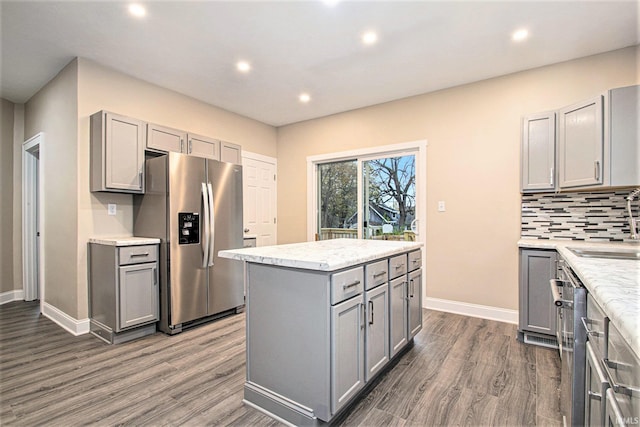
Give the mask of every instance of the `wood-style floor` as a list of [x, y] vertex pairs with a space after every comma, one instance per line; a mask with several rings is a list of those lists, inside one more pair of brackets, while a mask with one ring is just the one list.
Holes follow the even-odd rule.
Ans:
[[[193, 426], [216, 425], [254, 426], [276, 426], [280, 423], [241, 403], [245, 374], [244, 314], [236, 315], [171, 336], [160, 333], [127, 343], [111, 346], [90, 335], [74, 337], [38, 313], [38, 303], [14, 302], [0, 306], [0, 422], [1, 426], [71, 426], [78, 425]], [[557, 351], [518, 343], [514, 325], [433, 311], [425, 311], [423, 331], [415, 337], [415, 345], [337, 423], [344, 426], [519, 425], [562, 425], [559, 409], [559, 359]]]

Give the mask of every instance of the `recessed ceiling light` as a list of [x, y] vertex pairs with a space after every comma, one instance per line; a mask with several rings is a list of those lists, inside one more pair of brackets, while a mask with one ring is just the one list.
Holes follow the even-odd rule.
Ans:
[[311, 99], [310, 95], [307, 93], [303, 93], [299, 95], [299, 101], [303, 103], [308, 103]]
[[362, 42], [367, 45], [371, 45], [376, 43], [378, 39], [378, 38], [377, 34], [373, 31], [368, 31], [362, 34]]
[[131, 15], [138, 17], [144, 17], [146, 14], [146, 9], [141, 4], [133, 3], [131, 4], [130, 4], [128, 8]]
[[525, 40], [528, 36], [529, 34], [527, 29], [519, 29], [512, 34], [512, 40], [515, 41], [521, 41]]
[[239, 61], [236, 65], [237, 70], [241, 72], [246, 73], [250, 71], [251, 67], [251, 65], [246, 61]]
[[322, 2], [326, 5], [330, 7], [334, 7], [335, 6], [341, 1], [339, 0], [322, 0]]

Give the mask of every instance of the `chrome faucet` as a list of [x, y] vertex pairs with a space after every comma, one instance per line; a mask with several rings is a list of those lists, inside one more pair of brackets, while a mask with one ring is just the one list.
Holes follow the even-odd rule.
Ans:
[[630, 193], [626, 198], [627, 202], [627, 209], [629, 217], [628, 222], [629, 220], [630, 232], [630, 238], [633, 240], [640, 240], [637, 224], [638, 220], [633, 217], [631, 206], [631, 202], [640, 195], [640, 188], [637, 188]]

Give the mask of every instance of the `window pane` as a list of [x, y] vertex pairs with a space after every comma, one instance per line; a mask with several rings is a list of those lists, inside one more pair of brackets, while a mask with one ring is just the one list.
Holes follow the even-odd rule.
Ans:
[[357, 164], [355, 160], [337, 162], [318, 165], [319, 187], [319, 197], [318, 240], [337, 238], [357, 238]]
[[364, 238], [378, 239], [415, 240], [415, 236], [411, 230], [411, 224], [415, 217], [415, 155], [407, 155], [408, 156], [382, 158], [363, 162], [363, 211], [365, 215], [363, 226], [363, 234]]

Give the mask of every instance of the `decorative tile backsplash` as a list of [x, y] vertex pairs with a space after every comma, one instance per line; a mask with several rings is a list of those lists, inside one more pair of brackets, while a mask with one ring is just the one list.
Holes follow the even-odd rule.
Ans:
[[[522, 237], [546, 239], [592, 240], [603, 241], [621, 241], [629, 238], [630, 234], [628, 219], [626, 198], [632, 190], [620, 190], [607, 192], [586, 192], [551, 194], [547, 193], [529, 194], [522, 194], [521, 233]], [[633, 217], [638, 218], [640, 209], [638, 200], [633, 200], [632, 205]]]

